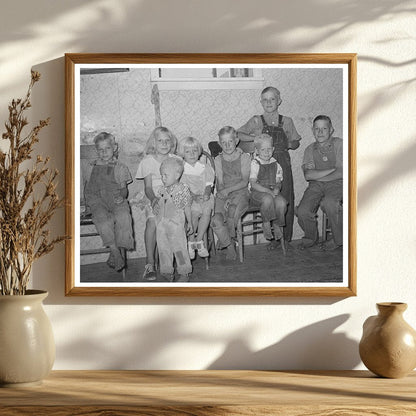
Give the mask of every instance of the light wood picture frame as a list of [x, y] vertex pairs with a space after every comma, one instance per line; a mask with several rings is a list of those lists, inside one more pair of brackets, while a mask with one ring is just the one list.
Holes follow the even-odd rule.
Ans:
[[[312, 296], [349, 297], [357, 294], [356, 256], [356, 54], [71, 54], [65, 54], [66, 122], [66, 234], [70, 237], [66, 242], [66, 270], [65, 295], [70, 296]], [[295, 215], [294, 235], [285, 255], [279, 250], [266, 252], [265, 239], [255, 247], [247, 236], [240, 245], [247, 255], [243, 262], [224, 259], [220, 252], [212, 253], [208, 263], [197, 257], [189, 282], [166, 281], [157, 273], [157, 281], [145, 281], [142, 277], [145, 253], [143, 239], [146, 210], [143, 182], [135, 178], [138, 163], [144, 155], [146, 141], [155, 127], [161, 125], [167, 127], [180, 139], [186, 136], [194, 136], [200, 141], [208, 159], [208, 142], [218, 140], [217, 132], [224, 126], [231, 125], [237, 129], [255, 114], [261, 114], [260, 94], [268, 85], [279, 89], [282, 101], [278, 111], [291, 118], [302, 139], [300, 149], [291, 151], [295, 193], [295, 206], [299, 204], [307, 185], [302, 169], [304, 149], [315, 140], [312, 129], [314, 117], [323, 114], [330, 117], [335, 131], [334, 135], [343, 139], [343, 192], [342, 213], [344, 234], [343, 245], [332, 253], [327, 251], [301, 250], [298, 244], [303, 234]], [[84, 170], [90, 171], [95, 156], [93, 138], [103, 130], [116, 137], [118, 158], [129, 166], [133, 182], [128, 188], [135, 248], [127, 254], [127, 268], [122, 273], [111, 269], [107, 277], [105, 259], [108, 254], [97, 253], [101, 247], [83, 249], [85, 237], [91, 236], [96, 245], [103, 246], [92, 220], [86, 232], [81, 231], [80, 219], [85, 209], [83, 193], [86, 180]], [[322, 223], [325, 219], [320, 208], [316, 218], [321, 233], [331, 232]], [[99, 256], [87, 265], [81, 258], [85, 252]]]

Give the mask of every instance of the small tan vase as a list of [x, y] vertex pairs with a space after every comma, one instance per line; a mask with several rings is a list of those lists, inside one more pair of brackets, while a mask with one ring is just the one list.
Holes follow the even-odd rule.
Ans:
[[51, 324], [43, 308], [42, 301], [47, 297], [48, 293], [44, 291], [28, 290], [25, 295], [11, 295], [0, 296], [0, 387], [7, 387], [21, 386], [39, 384], [49, 373], [52, 368], [55, 358], [55, 346]]
[[403, 319], [403, 313], [407, 308], [407, 304], [403, 303], [377, 303], [378, 315], [369, 317], [363, 324], [363, 335], [359, 345], [359, 350], [360, 356], [363, 362], [368, 369], [377, 375], [390, 378], [400, 378], [405, 376], [411, 372], [416, 366], [416, 331]]

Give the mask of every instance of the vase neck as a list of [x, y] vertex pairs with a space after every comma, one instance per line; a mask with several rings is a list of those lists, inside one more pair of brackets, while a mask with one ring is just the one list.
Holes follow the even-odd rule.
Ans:
[[379, 312], [380, 315], [388, 316], [394, 314], [403, 314], [403, 312], [407, 309], [407, 305], [406, 303], [394, 302], [384, 302], [382, 303], [377, 303], [377, 308]]

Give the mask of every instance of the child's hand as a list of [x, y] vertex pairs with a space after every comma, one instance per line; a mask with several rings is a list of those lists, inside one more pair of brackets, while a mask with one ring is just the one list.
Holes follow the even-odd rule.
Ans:
[[116, 205], [119, 205], [123, 203], [124, 199], [120, 191], [118, 189], [113, 192], [113, 200]]
[[222, 190], [218, 192], [217, 193], [217, 197], [219, 197], [221, 199], [226, 199], [228, 196], [228, 191], [225, 189]]
[[209, 200], [210, 198], [210, 193], [208, 194], [209, 193], [204, 193], [203, 196], [203, 201], [205, 202]]
[[187, 223], [187, 235], [192, 235], [194, 232], [193, 227], [191, 223]]
[[203, 196], [201, 195], [194, 195], [193, 200], [198, 203], [202, 203], [203, 201]]
[[272, 192], [273, 192], [273, 196], [278, 196], [280, 193], [280, 188], [274, 188]]

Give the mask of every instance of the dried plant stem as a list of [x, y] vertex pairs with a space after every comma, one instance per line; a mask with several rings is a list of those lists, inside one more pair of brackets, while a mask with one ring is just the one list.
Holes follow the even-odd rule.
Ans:
[[55, 245], [64, 240], [66, 236], [59, 236], [50, 240], [49, 231], [45, 228], [57, 209], [63, 205], [63, 200], [59, 198], [56, 192], [56, 179], [58, 175], [57, 171], [51, 171], [48, 166], [49, 157], [43, 158], [39, 155], [30, 168], [24, 169], [22, 165], [32, 159], [32, 154], [35, 144], [39, 141], [38, 137], [39, 131], [50, 123], [49, 118], [41, 121], [23, 137], [23, 130], [29, 124], [24, 114], [27, 109], [31, 107], [30, 98], [33, 86], [39, 80], [40, 76], [39, 72], [32, 71], [30, 84], [26, 95], [24, 99], [13, 100], [9, 106], [9, 116], [5, 125], [6, 131], [2, 136], [3, 140], [9, 140], [9, 150], [4, 153], [0, 151], [0, 295], [23, 295], [28, 285], [33, 262], [40, 257], [52, 251]]

